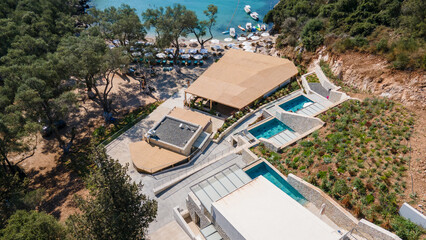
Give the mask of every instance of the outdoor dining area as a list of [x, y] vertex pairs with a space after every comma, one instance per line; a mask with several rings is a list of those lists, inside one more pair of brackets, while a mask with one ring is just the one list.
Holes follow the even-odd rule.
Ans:
[[[178, 50], [175, 48], [168, 48], [163, 50], [155, 47], [149, 48], [133, 48], [132, 56], [134, 57], [133, 63], [143, 62], [148, 64], [152, 66], [171, 66], [175, 65], [188, 66], [200, 66], [204, 65], [204, 61], [209, 58], [210, 54], [208, 50], [203, 48], [199, 49], [193, 48], [187, 48], [183, 47]], [[176, 60], [174, 54], [179, 50], [177, 58]]]

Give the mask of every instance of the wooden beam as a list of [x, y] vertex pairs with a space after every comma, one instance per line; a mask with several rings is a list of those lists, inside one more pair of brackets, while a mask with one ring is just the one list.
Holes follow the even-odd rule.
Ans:
[[210, 111], [212, 108], [212, 100], [210, 100]]

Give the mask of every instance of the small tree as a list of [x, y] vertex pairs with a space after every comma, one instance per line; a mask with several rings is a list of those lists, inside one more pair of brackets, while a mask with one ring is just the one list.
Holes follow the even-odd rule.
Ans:
[[[218, 10], [217, 6], [210, 4], [204, 12], [204, 13], [208, 19], [209, 20], [199, 21], [197, 22], [196, 26], [194, 26], [191, 30], [192, 33], [196, 36], [197, 40], [201, 46], [201, 48], [204, 48], [204, 44], [209, 41], [213, 38], [212, 29], [212, 28], [216, 23], [217, 14]], [[202, 39], [207, 33], [208, 30], [210, 37], [206, 39]]]
[[185, 6], [176, 3], [173, 7], [168, 6], [165, 9], [161, 7], [157, 9], [148, 9], [141, 15], [145, 21], [145, 25], [148, 30], [152, 27], [154, 27], [157, 34], [156, 41], [159, 47], [163, 48], [172, 45], [176, 50], [173, 54], [175, 62], [179, 54], [180, 47], [179, 44], [179, 38], [187, 36], [196, 25], [198, 21], [196, 14], [192, 10], [187, 10]]
[[4, 240], [19, 240], [36, 239], [51, 240], [64, 239], [66, 236], [65, 228], [52, 216], [42, 212], [32, 211], [19, 210], [11, 216], [5, 228], [0, 231], [0, 238]]
[[132, 239], [145, 239], [146, 231], [150, 223], [155, 219], [157, 210], [157, 202], [140, 193], [142, 186], [141, 184], [132, 183], [130, 178], [127, 174], [127, 167], [122, 167], [119, 162], [108, 157], [104, 151], [100, 152], [95, 149], [93, 154], [90, 158], [93, 160], [97, 167], [90, 176], [87, 182], [91, 194], [87, 200], [77, 196], [77, 203], [82, 213], [81, 215], [73, 215], [68, 219], [67, 223], [72, 235], [78, 239], [115, 239], [119, 240]]

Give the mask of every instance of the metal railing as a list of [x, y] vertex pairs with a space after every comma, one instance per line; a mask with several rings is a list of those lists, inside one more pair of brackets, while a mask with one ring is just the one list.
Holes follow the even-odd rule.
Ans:
[[[187, 166], [193, 162], [186, 164], [178, 166], [173, 170], [169, 171], [165, 173], [159, 173], [153, 176], [158, 177], [158, 181], [154, 185], [154, 190], [165, 184], [175, 182], [174, 180], [179, 181], [197, 172], [215, 162], [234, 150], [234, 147], [229, 147], [218, 152], [214, 154], [209, 154], [204, 158], [200, 159], [202, 155], [197, 158], [195, 163], [191, 166]], [[161, 177], [162, 174], [166, 174], [168, 173], [174, 173], [169, 175]]]

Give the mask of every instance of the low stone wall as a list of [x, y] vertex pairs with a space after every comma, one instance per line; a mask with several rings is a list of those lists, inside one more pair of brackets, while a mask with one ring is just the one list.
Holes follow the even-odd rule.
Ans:
[[339, 226], [344, 228], [349, 231], [357, 226], [358, 220], [337, 203], [322, 191], [316, 187], [310, 184], [298, 177], [290, 173], [287, 178], [287, 182], [305, 197], [309, 201], [315, 205], [319, 210], [324, 203], [325, 205], [324, 214]]
[[205, 210], [201, 203], [195, 195], [191, 192], [189, 192], [186, 201], [187, 208], [192, 219], [193, 219], [194, 222], [196, 218], [196, 214], [199, 217], [200, 221], [200, 227], [201, 229], [211, 224], [210, 218], [209, 220], [204, 214]]
[[371, 239], [376, 240], [402, 240], [398, 236], [374, 224], [364, 219], [361, 219], [358, 224], [356, 228], [359, 231], [364, 234], [368, 235]]
[[302, 134], [306, 132], [315, 127], [324, 125], [323, 124], [323, 123], [320, 119], [291, 113], [282, 111], [283, 112], [278, 113], [276, 117], [285, 124], [300, 134]]

